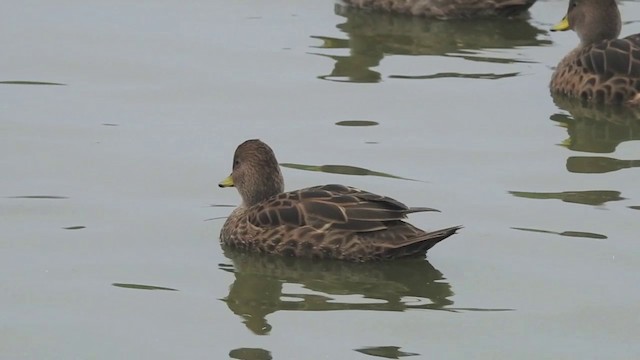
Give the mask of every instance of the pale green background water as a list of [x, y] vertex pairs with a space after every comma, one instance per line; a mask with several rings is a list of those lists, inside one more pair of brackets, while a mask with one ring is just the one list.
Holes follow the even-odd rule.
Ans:
[[[565, 14], [566, 1], [537, 1], [528, 20], [460, 23], [449, 23], [348, 12], [329, 1], [89, 1], [8, 1], [0, 19], [0, 157], [0, 359], [364, 359], [376, 356], [434, 359], [629, 359], [640, 357], [640, 246], [638, 242], [640, 142], [639, 122], [554, 104], [546, 88], [554, 66], [578, 41], [574, 33], [550, 33], [546, 30]], [[288, 190], [323, 183], [342, 183], [389, 195], [410, 205], [438, 207], [443, 213], [411, 216], [413, 224], [427, 229], [462, 224], [465, 229], [430, 251], [428, 260], [372, 265], [304, 262], [224, 253], [217, 242], [221, 225], [230, 208], [240, 200], [235, 191], [215, 186], [230, 170], [233, 151], [240, 142], [257, 136], [272, 145], [281, 163], [309, 165], [347, 165], [418, 181], [379, 176], [358, 176], [283, 168]], [[623, 1], [624, 34], [640, 32], [640, 3]], [[342, 126], [335, 123], [352, 120], [374, 121], [373, 126]], [[64, 85], [23, 85], [12, 81], [49, 82]], [[144, 285], [174, 289], [149, 291]]]

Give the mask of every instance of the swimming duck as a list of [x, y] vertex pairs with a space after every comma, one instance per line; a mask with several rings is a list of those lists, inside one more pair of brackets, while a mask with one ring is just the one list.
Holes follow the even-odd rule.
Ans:
[[495, 17], [497, 16], [508, 17], [512, 17], [524, 12], [534, 4], [536, 0], [343, 0], [347, 5], [357, 8], [386, 11], [395, 13], [413, 15], [441, 19], [468, 18]]
[[550, 87], [553, 93], [566, 95], [595, 103], [637, 105], [640, 101], [638, 94], [640, 87], [640, 34], [635, 34], [618, 40], [621, 27], [620, 13], [615, 0], [570, 0], [567, 13], [560, 23], [552, 27], [551, 31], [565, 31], [571, 29], [577, 33], [580, 39], [580, 45], [561, 60], [552, 76]]
[[243, 201], [230, 215], [221, 229], [220, 239], [223, 244], [252, 251], [298, 257], [339, 259], [359, 262], [407, 257], [424, 256], [430, 247], [452, 235], [462, 227], [456, 226], [427, 233], [403, 221], [409, 213], [438, 210], [421, 207], [411, 208], [394, 199], [343, 185], [322, 185], [284, 193], [284, 181], [274, 153], [270, 147], [262, 141], [255, 139], [240, 144], [235, 151], [231, 175], [219, 183], [219, 187], [236, 187]]

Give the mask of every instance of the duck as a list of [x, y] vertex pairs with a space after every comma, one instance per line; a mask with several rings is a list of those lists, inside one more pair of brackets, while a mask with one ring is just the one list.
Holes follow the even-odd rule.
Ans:
[[449, 19], [464, 19], [494, 17], [513, 17], [525, 12], [534, 4], [536, 0], [342, 0], [343, 3], [350, 7], [410, 15], [420, 16], [444, 20]]
[[243, 201], [227, 218], [220, 232], [220, 240], [223, 246], [254, 252], [294, 257], [318, 259], [334, 259], [358, 262], [416, 257], [424, 257], [429, 249], [439, 242], [456, 233], [462, 226], [456, 226], [429, 232], [420, 229], [404, 221], [408, 214], [438, 210], [426, 207], [409, 207], [394, 199], [348, 186], [336, 184], [321, 185], [288, 192], [284, 192], [284, 180], [274, 152], [267, 144], [258, 139], [250, 139], [239, 145], [234, 154], [231, 174], [218, 184], [222, 188], [235, 187]]
[[631, 35], [624, 38], [618, 38], [621, 30], [621, 16], [615, 0], [570, 0], [567, 12], [563, 19], [551, 28], [551, 31], [575, 30], [580, 40], [580, 44], [560, 61], [552, 75], [550, 87], [552, 93], [579, 99], [587, 103], [628, 105], [637, 106], [640, 102], [640, 34]]

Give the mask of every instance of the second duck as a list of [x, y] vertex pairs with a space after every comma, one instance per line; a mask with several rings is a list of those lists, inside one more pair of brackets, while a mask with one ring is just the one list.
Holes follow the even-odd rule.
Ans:
[[561, 60], [552, 76], [550, 87], [553, 93], [581, 99], [585, 101], [604, 104], [622, 104], [636, 107], [640, 102], [640, 34], [636, 34], [620, 39], [621, 22], [620, 13], [615, 0], [570, 0], [567, 13], [563, 20], [552, 28], [552, 31], [574, 30], [580, 38], [580, 45]]

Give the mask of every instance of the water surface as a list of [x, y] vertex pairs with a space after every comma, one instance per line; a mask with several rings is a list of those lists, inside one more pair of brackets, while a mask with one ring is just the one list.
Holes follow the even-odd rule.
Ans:
[[[131, 358], [284, 359], [445, 358], [450, 359], [543, 358], [630, 359], [640, 356], [637, 275], [640, 270], [640, 247], [638, 243], [640, 124], [634, 112], [590, 107], [549, 96], [547, 85], [557, 61], [578, 42], [574, 33], [548, 33], [548, 28], [565, 14], [566, 1], [537, 1], [528, 17], [510, 20], [446, 22], [351, 11], [329, 1], [151, 2], [65, 0], [56, 2], [14, 2], [5, 6], [1, 16], [0, 97], [0, 248], [1, 274], [0, 357], [10, 359]], [[301, 261], [229, 252], [218, 245], [218, 231], [239, 197], [233, 189], [219, 189], [215, 184], [230, 173], [233, 150], [245, 139], [258, 137], [275, 148], [289, 190], [324, 183], [342, 183], [391, 196], [412, 206], [430, 206], [443, 212], [411, 215], [411, 223], [429, 229], [464, 224], [461, 232], [430, 250], [428, 259], [375, 265]], [[640, 3], [622, 0], [623, 35], [640, 32]]]

